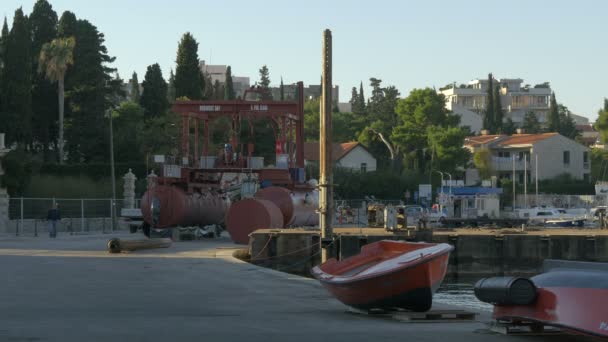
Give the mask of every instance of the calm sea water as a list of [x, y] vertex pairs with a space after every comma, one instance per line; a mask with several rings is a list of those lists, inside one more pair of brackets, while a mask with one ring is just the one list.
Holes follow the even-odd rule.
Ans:
[[493, 305], [481, 302], [475, 297], [473, 290], [473, 283], [468, 283], [450, 282], [447, 278], [435, 294], [433, 298], [434, 302], [459, 306], [460, 307], [478, 311], [483, 311], [492, 312]]

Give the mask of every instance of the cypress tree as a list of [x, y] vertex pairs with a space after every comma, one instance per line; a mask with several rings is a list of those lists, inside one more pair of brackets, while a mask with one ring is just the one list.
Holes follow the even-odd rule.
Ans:
[[547, 126], [548, 132], [559, 132], [560, 130], [560, 122], [559, 109], [556, 100], [555, 94], [556, 93], [552, 92], [550, 100], [550, 104], [549, 113], [547, 120]]
[[280, 100], [283, 101], [284, 101], [284, 86], [282, 77], [281, 76], [280, 89]]
[[224, 95], [224, 99], [227, 100], [234, 100], [235, 98], [235, 94], [232, 77], [231, 68], [230, 66], [227, 66], [225, 77]]
[[7, 39], [5, 47], [5, 63], [3, 75], [3, 83], [5, 88], [4, 95], [3, 104], [5, 124], [3, 128], [6, 132], [6, 140], [9, 145], [15, 142], [26, 144], [31, 144], [31, 133], [32, 105], [31, 99], [32, 77], [32, 63], [30, 27], [28, 21], [21, 8], [15, 11], [13, 24]]
[[170, 71], [170, 76], [168, 84], [168, 89], [167, 94], [168, 102], [170, 103], [174, 102], [176, 98], [175, 83], [175, 76], [172, 69]]
[[356, 112], [357, 110], [358, 102], [359, 104], [357, 88], [355, 87], [353, 87], [351, 91], [351, 98], [349, 102], [350, 102], [351, 106], [351, 110], [352, 112]]
[[39, 56], [42, 46], [56, 38], [57, 34], [57, 30], [58, 18], [57, 14], [46, 0], [39, 0], [35, 3], [33, 11], [30, 16], [30, 24], [32, 36], [33, 77], [32, 98], [32, 103], [33, 115], [32, 119], [33, 137], [43, 149], [45, 161], [50, 161], [50, 156], [49, 149], [51, 142], [56, 140], [58, 128], [56, 124], [58, 115], [57, 94], [57, 85], [46, 78], [44, 73], [38, 73]]
[[203, 99], [209, 100], [210, 99], [214, 99], [215, 94], [214, 91], [214, 87], [213, 82], [210, 75], [206, 73], [201, 73], [201, 79], [203, 80], [202, 84], [203, 90]]
[[216, 79], [213, 85], [213, 99], [216, 100], [222, 100], [224, 96], [224, 88], [220, 82], [220, 81]]
[[204, 86], [205, 84], [199, 66], [198, 48], [199, 44], [191, 34], [187, 31], [182, 37], [178, 47], [176, 62], [175, 81], [175, 92], [176, 98], [186, 97], [192, 100], [201, 100], [203, 97]]
[[364, 113], [366, 108], [366, 104], [364, 94], [363, 88], [362, 81], [361, 81], [359, 89], [358, 102], [358, 110], [362, 113]]
[[266, 65], [263, 65], [259, 70], [260, 77], [260, 81], [258, 83], [260, 87], [264, 92], [263, 98], [266, 99], [272, 99], [272, 94], [270, 93], [269, 84], [270, 86], [269, 70]]
[[133, 72], [132, 77], [129, 82], [131, 90], [130, 97], [130, 101], [137, 103], [140, 101], [140, 92], [139, 85], [138, 76], [136, 72]]
[[500, 87], [497, 85], [494, 89], [494, 107], [493, 111], [494, 113], [494, 125], [495, 133], [499, 134], [502, 132], [503, 122], [504, 113], [502, 108], [500, 94]]
[[0, 38], [0, 132], [6, 132], [7, 130], [8, 118], [5, 111], [6, 87], [5, 83], [6, 79], [3, 75], [5, 66], [5, 61], [6, 57], [5, 54], [6, 50], [5, 47], [7, 43], [9, 33], [6, 16], [5, 16]]
[[156, 63], [149, 66], [148, 65], [144, 80], [142, 83], [143, 91], [139, 102], [144, 111], [144, 119], [148, 120], [155, 117], [160, 117], [164, 115], [169, 107], [168, 96], [168, 86], [163, 77], [160, 65]]
[[486, 99], [487, 97], [486, 109], [483, 121], [483, 128], [489, 131], [490, 134], [493, 134], [495, 131], [495, 123], [494, 104], [493, 97], [494, 95], [493, 76], [491, 72], [488, 76], [488, 85], [487, 94]]

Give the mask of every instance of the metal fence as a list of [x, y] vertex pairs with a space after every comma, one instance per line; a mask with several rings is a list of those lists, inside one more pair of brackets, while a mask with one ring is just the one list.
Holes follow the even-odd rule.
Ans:
[[567, 195], [545, 194], [539, 194], [538, 197], [534, 194], [528, 194], [526, 197], [522, 194], [517, 194], [516, 199], [516, 207], [522, 208], [527, 207], [542, 206], [560, 208], [583, 208], [588, 209], [600, 206], [607, 205], [608, 201], [608, 196], [604, 195]]
[[[58, 206], [62, 219], [59, 226], [59, 231], [74, 233], [83, 233], [91, 231], [97, 231], [108, 232], [120, 229], [117, 218], [125, 205], [125, 199], [86, 199], [52, 198], [10, 198], [8, 214], [9, 218], [8, 226], [3, 228], [5, 233], [13, 233], [17, 235], [37, 235], [42, 231], [46, 231], [47, 222], [46, 221], [48, 212], [55, 202]], [[135, 206], [139, 208], [139, 200], [135, 201]], [[112, 210], [115, 210], [113, 220]]]

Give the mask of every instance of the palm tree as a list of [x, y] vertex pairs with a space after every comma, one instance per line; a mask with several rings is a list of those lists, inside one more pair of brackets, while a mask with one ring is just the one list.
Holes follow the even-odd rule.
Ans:
[[59, 136], [58, 140], [59, 154], [59, 163], [63, 165], [64, 159], [64, 129], [63, 125], [64, 117], [64, 82], [65, 76], [68, 66], [73, 64], [73, 52], [75, 44], [74, 36], [67, 38], [58, 38], [46, 43], [42, 46], [39, 58], [39, 68], [38, 72], [45, 73], [47, 79], [53, 82], [58, 82], [59, 120]]

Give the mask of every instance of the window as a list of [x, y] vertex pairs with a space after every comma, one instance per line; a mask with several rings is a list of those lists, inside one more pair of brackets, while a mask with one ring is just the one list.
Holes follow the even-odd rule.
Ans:
[[510, 152], [508, 151], [499, 151], [498, 154], [499, 157], [506, 158], [510, 158], [511, 156]]
[[367, 170], [367, 163], [361, 163], [361, 172], [365, 173]]
[[589, 161], [589, 157], [588, 153], [590, 153], [586, 151], [586, 152], [583, 153], [583, 162], [586, 163]]
[[564, 151], [563, 154], [563, 162], [565, 165], [569, 165], [570, 163], [570, 151]]

